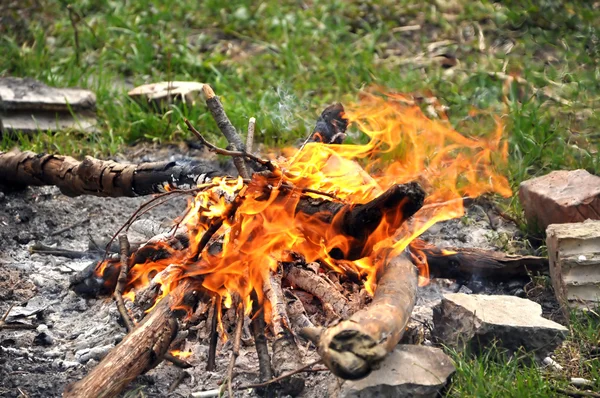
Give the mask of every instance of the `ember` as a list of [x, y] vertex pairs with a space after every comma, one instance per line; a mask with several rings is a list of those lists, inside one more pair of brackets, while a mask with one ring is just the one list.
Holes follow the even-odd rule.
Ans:
[[[328, 329], [314, 328], [303, 319], [302, 335], [316, 343], [325, 364], [336, 374], [346, 378], [364, 377], [399, 341], [414, 305], [416, 285], [414, 267], [404, 253], [412, 241], [437, 222], [463, 215], [463, 200], [491, 192], [507, 196], [512, 195], [507, 180], [493, 167], [507, 162], [507, 148], [500, 124], [490, 138], [468, 138], [453, 130], [447, 120], [429, 120], [405, 95], [365, 93], [359, 103], [344, 108], [338, 104], [325, 109], [313, 134], [301, 148], [284, 150], [285, 157], [271, 155], [268, 161], [243, 151], [229, 128], [230, 124], [210, 86], [203, 86], [209, 108], [234, 149], [228, 151], [211, 146], [188, 121], [188, 127], [214, 152], [234, 156], [240, 177], [215, 177], [198, 185], [186, 212], [176, 223], [171, 234], [152, 241], [131, 254], [122, 254], [119, 261], [110, 257], [99, 264], [95, 271], [109, 291], [124, 291], [116, 296], [149, 303], [146, 317], [113, 352], [154, 340], [160, 323], [171, 325], [160, 330], [160, 350], [152, 341], [153, 358], [146, 358], [138, 371], [149, 370], [164, 356], [177, 326], [171, 320], [185, 313], [186, 320], [197, 315], [197, 303], [212, 300], [212, 337], [208, 368], [213, 367], [217, 334], [226, 339], [224, 309], [232, 309], [236, 325], [229, 385], [245, 316], [264, 318], [273, 334], [273, 369], [276, 377], [301, 366], [290, 317], [302, 320], [302, 301], [285, 299], [305, 290], [321, 299], [329, 322], [350, 316], [349, 320]], [[362, 310], [358, 296], [330, 295], [322, 284], [362, 283], [368, 296], [373, 296], [373, 303]], [[69, 388], [66, 397], [95, 391], [89, 382], [107, 368], [103, 364], [118, 360], [110, 354], [89, 376]], [[427, 257], [416, 244], [409, 251], [419, 270], [419, 285], [427, 284], [429, 276]], [[368, 138], [367, 144], [342, 144], [348, 123]], [[304, 385], [300, 379], [281, 386], [286, 393], [297, 394]], [[252, 328], [260, 361], [263, 341], [260, 326]], [[131, 374], [109, 388], [116, 393], [136, 374]], [[170, 357], [185, 358], [182, 352], [172, 351]], [[395, 308], [389, 314], [376, 308]]]

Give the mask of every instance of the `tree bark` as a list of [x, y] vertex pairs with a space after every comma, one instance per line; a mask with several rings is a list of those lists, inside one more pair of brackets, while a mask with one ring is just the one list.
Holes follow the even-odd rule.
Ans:
[[130, 333], [114, 348], [108, 354], [104, 359], [81, 380], [68, 386], [63, 394], [63, 398], [96, 397], [104, 398], [117, 396], [133, 379], [158, 365], [162, 360], [177, 332], [178, 324], [177, 319], [186, 312], [172, 309], [184, 303], [193, 308], [201, 296], [195, 289], [199, 288], [199, 283], [190, 279], [185, 279], [147, 315], [137, 327]]
[[415, 303], [417, 287], [417, 269], [406, 254], [402, 254], [393, 258], [384, 260], [384, 267], [382, 275], [378, 282], [372, 303], [366, 308], [355, 313], [349, 318], [330, 328], [309, 328], [303, 329], [303, 335], [316, 343], [320, 355], [327, 367], [337, 376], [346, 379], [359, 379], [366, 376], [391, 352], [401, 339]]
[[223, 173], [212, 166], [201, 162], [158, 162], [135, 164], [125, 164], [97, 159], [88, 156], [82, 162], [65, 155], [37, 154], [33, 152], [13, 150], [9, 152], [0, 152], [0, 186], [11, 188], [33, 185], [56, 185], [66, 196], [90, 195], [112, 197], [131, 197], [166, 192], [165, 186], [172, 188], [190, 188]]

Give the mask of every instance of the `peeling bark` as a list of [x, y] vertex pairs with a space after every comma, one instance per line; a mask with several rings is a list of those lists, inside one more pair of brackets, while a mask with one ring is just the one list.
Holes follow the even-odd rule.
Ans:
[[0, 152], [0, 185], [9, 188], [17, 188], [33, 185], [54, 185], [60, 188], [61, 192], [68, 196], [89, 195], [115, 197], [131, 197], [165, 192], [165, 186], [172, 188], [192, 188], [203, 182], [223, 173], [208, 164], [197, 162], [159, 162], [135, 164], [125, 164], [97, 159], [88, 156], [82, 162], [66, 155], [38, 154], [28, 151], [13, 150], [9, 152]]

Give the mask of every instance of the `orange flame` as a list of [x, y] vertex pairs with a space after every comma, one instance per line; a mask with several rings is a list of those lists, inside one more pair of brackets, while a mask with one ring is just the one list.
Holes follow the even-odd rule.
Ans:
[[189, 351], [184, 351], [176, 350], [172, 350], [171, 352], [170, 350], [170, 354], [180, 359], [185, 359], [191, 356], [193, 352]]
[[[489, 137], [466, 137], [454, 130], [446, 120], [431, 120], [406, 96], [391, 94], [384, 96], [368, 93], [363, 95], [359, 103], [347, 106], [345, 118], [369, 139], [366, 144], [327, 145], [319, 143], [310, 143], [297, 150], [286, 149], [287, 159], [274, 161], [280, 170], [276, 179], [255, 174], [248, 185], [242, 179], [217, 178], [194, 198], [181, 222], [188, 230], [191, 245], [185, 250], [175, 250], [162, 243], [161, 249], [167, 253], [164, 259], [133, 265], [129, 287], [134, 289], [147, 284], [160, 271], [161, 299], [184, 277], [201, 277], [205, 288], [217, 294], [227, 306], [231, 305], [233, 295], [239, 296], [248, 305], [251, 292], [255, 291], [260, 303], [263, 299], [263, 280], [294, 252], [308, 262], [318, 261], [340, 273], [350, 270], [364, 277], [366, 290], [374, 292], [377, 265], [374, 258], [383, 249], [393, 249], [394, 254], [400, 253], [413, 240], [435, 223], [464, 215], [463, 198], [494, 192], [504, 196], [512, 195], [508, 182], [493, 166], [507, 163], [507, 144], [502, 138], [503, 127], [499, 124]], [[352, 261], [333, 258], [331, 252], [336, 248], [347, 254], [354, 242], [331, 226], [336, 222], [324, 222], [320, 214], [310, 215], [295, 210], [303, 194], [319, 198], [319, 194], [304, 194], [302, 188], [333, 194], [342, 201], [355, 204], [371, 201], [394, 185], [417, 180], [427, 193], [424, 206], [397, 231], [385, 217], [368, 238], [364, 257]], [[218, 226], [218, 236], [222, 236], [222, 250], [218, 253], [198, 250], [205, 232]], [[427, 263], [419, 253], [413, 253], [413, 258], [420, 271], [420, 284], [428, 281]]]

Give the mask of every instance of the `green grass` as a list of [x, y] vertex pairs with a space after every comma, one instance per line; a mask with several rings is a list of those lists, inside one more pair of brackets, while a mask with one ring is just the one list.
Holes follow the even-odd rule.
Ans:
[[535, 397], [566, 396], [558, 391], [573, 388], [569, 383], [570, 378], [577, 377], [595, 381], [595, 385], [589, 386], [592, 391], [600, 391], [600, 318], [597, 313], [591, 312], [586, 314], [573, 312], [570, 321], [570, 334], [564, 343], [555, 352], [555, 359], [564, 369], [560, 371], [549, 368], [541, 368], [530, 354], [520, 354], [510, 355], [495, 346], [490, 347], [482, 353], [475, 354], [447, 349], [455, 364], [456, 370], [450, 389], [446, 392], [448, 397]]
[[[175, 3], [155, 0], [127, 1], [88, 0], [70, 3], [66, 0], [30, 0], [2, 6], [0, 75], [31, 76], [53, 85], [87, 87], [97, 92], [100, 133], [91, 136], [68, 132], [2, 141], [2, 149], [16, 144], [33, 149], [108, 156], [126, 145], [142, 140], [165, 142], [191, 138], [179, 129], [183, 116], [192, 119], [202, 131], [215, 132], [217, 128], [201, 106], [191, 107], [172, 105], [160, 114], [127, 98], [126, 86], [173, 79], [201, 81], [214, 85], [235, 125], [242, 129], [252, 115], [258, 119], [258, 141], [278, 146], [304, 136], [321, 108], [332, 101], [354, 101], [360, 89], [375, 84], [400, 92], [435, 95], [448, 109], [449, 118], [458, 126], [472, 107], [490, 110], [502, 116], [510, 136], [512, 163], [509, 171], [514, 187], [525, 178], [558, 168], [581, 167], [597, 172], [600, 116], [593, 110], [600, 98], [598, 26], [600, 11], [584, 1], [564, 5], [558, 0], [495, 3], [459, 1], [417, 2], [407, 1], [250, 2], [182, 1]], [[461, 64], [447, 71], [436, 62], [424, 66], [410, 59], [441, 40], [453, 40], [442, 52], [454, 54]], [[517, 83], [510, 86], [488, 74], [503, 71], [524, 77], [538, 92]], [[547, 97], [546, 90], [570, 103], [564, 106]], [[419, 24], [419, 30], [403, 31], [397, 27]], [[68, 4], [74, 9], [75, 28], [69, 20]], [[79, 51], [75, 46], [75, 29], [79, 32]], [[484, 48], [480, 50], [479, 28], [482, 32]], [[504, 54], [511, 42], [513, 50]], [[467, 128], [466, 134], [478, 133]]]
[[[170, 105], [158, 111], [127, 98], [127, 87], [167, 80], [190, 80], [210, 83], [219, 94], [234, 125], [243, 130], [249, 117], [257, 117], [256, 141], [271, 146], [289, 144], [306, 135], [321, 109], [333, 101], [355, 102], [361, 89], [373, 85], [422, 96], [434, 96], [447, 107], [450, 120], [464, 134], [478, 135], [484, 127], [470, 119], [469, 111], [475, 107], [500, 116], [505, 125], [510, 145], [509, 178], [514, 189], [525, 179], [556, 169], [583, 167], [596, 174], [600, 173], [600, 113], [594, 110], [600, 106], [600, 9], [590, 1], [533, 0], [496, 2], [459, 0], [415, 1], [251, 1], [81, 0], [26, 0], [0, 3], [0, 76], [27, 76], [55, 86], [80, 86], [96, 92], [99, 133], [89, 134], [71, 131], [1, 138], [0, 149], [13, 147], [75, 155], [109, 156], [138, 141], [175, 142], [193, 138], [180, 127], [185, 116], [220, 145], [225, 144], [203, 106]], [[548, 396], [552, 377], [525, 361], [499, 359], [491, 352], [475, 359], [455, 353], [458, 370], [450, 396]], [[590, 346], [598, 346], [598, 321], [576, 321], [567, 352], [582, 354], [574, 371], [599, 380], [597, 359], [590, 360]], [[438, 52], [453, 55], [460, 63], [446, 70], [429, 49], [446, 39], [451, 41]], [[494, 76], [498, 71], [524, 78], [528, 84], [509, 83]], [[517, 200], [512, 200], [511, 211], [519, 213]], [[73, 8], [74, 27], [69, 18], [68, 5]], [[75, 29], [80, 47], [75, 46]], [[419, 26], [413, 30], [400, 27]]]

